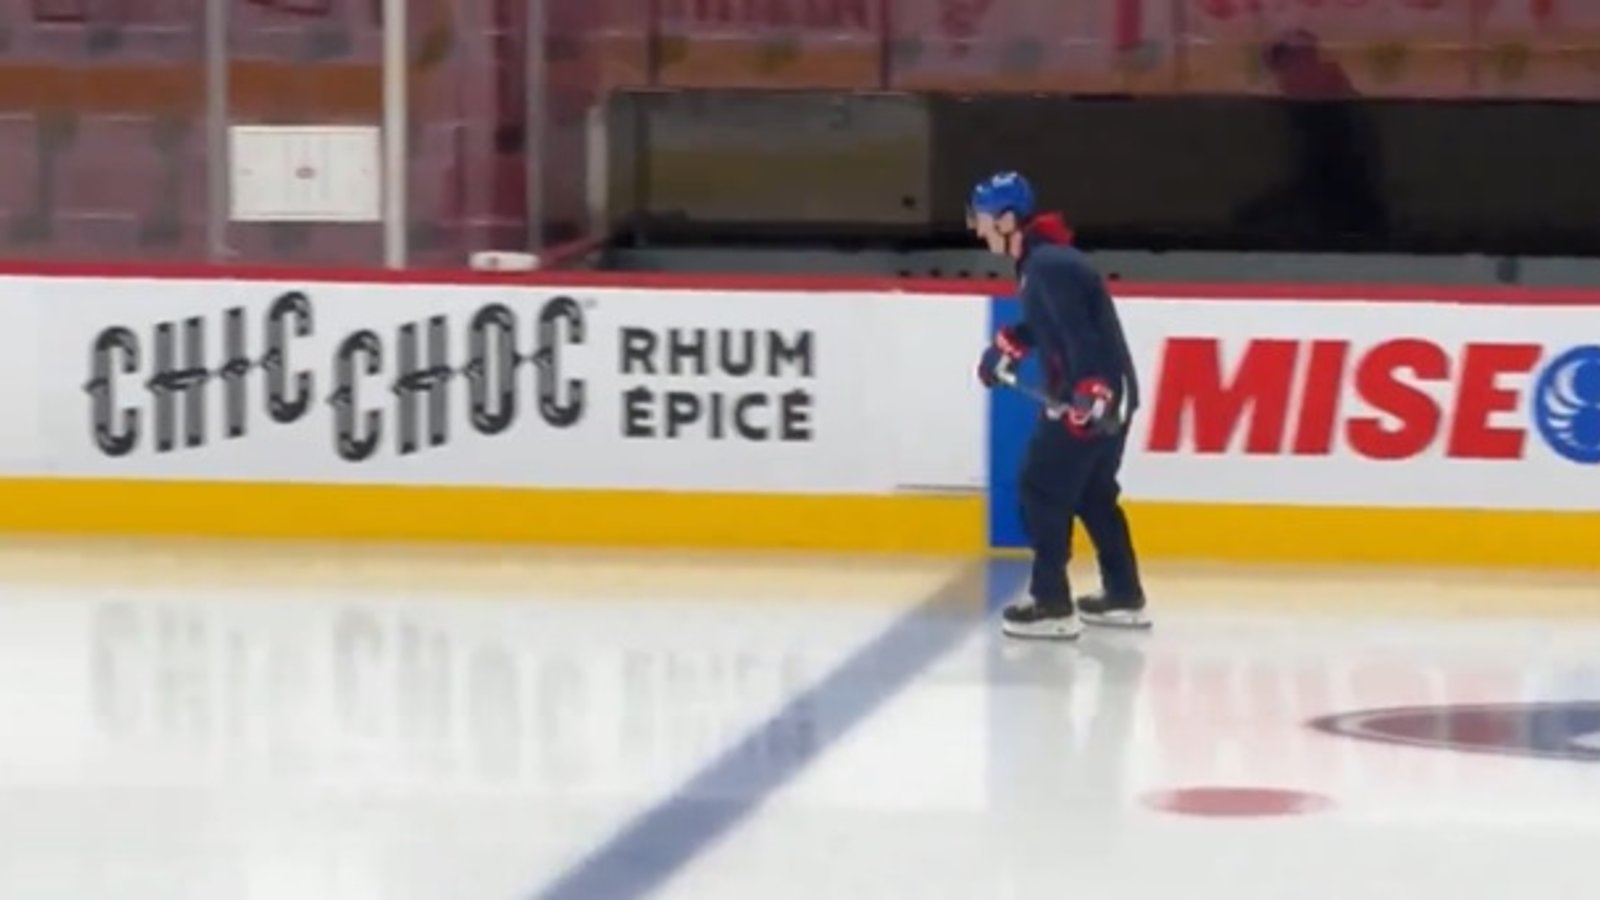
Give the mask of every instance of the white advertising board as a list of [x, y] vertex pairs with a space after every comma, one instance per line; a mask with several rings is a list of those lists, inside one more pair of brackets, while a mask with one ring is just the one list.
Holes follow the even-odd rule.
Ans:
[[[825, 493], [982, 489], [986, 482], [987, 406], [971, 365], [987, 334], [989, 303], [978, 296], [545, 287], [495, 284], [372, 284], [242, 280], [0, 277], [7, 319], [0, 336], [0, 467], [11, 476]], [[1600, 306], [1119, 297], [1145, 390], [1122, 479], [1131, 499], [1166, 502], [1567, 510], [1600, 510]]]
[[1273, 504], [1567, 510], [1600, 510], [1600, 306], [1504, 306], [1434, 303], [1291, 300], [1184, 300], [1126, 297], [1118, 300], [1142, 378], [1143, 404], [1135, 422], [1123, 481], [1131, 498], [1143, 500]]
[[984, 484], [984, 404], [966, 361], [983, 340], [988, 304], [975, 297], [457, 285], [15, 277], [0, 279], [0, 289], [28, 312], [27, 333], [0, 336], [38, 366], [31, 397], [7, 395], [5, 414], [22, 435], [4, 459], [9, 474], [84, 477], [783, 492], [885, 492], [903, 488], [976, 489]]

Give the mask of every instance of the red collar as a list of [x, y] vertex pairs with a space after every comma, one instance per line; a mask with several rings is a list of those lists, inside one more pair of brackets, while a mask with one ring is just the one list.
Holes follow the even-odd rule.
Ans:
[[1034, 248], [1042, 244], [1069, 245], [1073, 243], [1075, 233], [1060, 213], [1045, 213], [1032, 218], [1024, 227], [1021, 253], [1016, 262], [1016, 267], [1019, 272]]
[[1067, 224], [1062, 213], [1045, 213], [1035, 217], [1026, 225], [1025, 234], [1046, 243], [1068, 245], [1072, 244], [1075, 236], [1073, 229]]

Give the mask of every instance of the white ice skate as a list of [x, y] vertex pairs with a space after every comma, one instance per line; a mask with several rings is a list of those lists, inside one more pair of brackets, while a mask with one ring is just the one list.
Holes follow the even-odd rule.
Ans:
[[1042, 606], [1030, 599], [1007, 607], [1001, 615], [1001, 627], [1004, 634], [1013, 638], [1048, 640], [1076, 640], [1082, 632], [1084, 626], [1070, 604], [1059, 606]]
[[1090, 625], [1105, 627], [1132, 629], [1148, 629], [1153, 625], [1146, 609], [1145, 599], [1141, 596], [1134, 598], [1108, 597], [1104, 595], [1094, 595], [1080, 598], [1076, 601], [1077, 608], [1083, 621]]

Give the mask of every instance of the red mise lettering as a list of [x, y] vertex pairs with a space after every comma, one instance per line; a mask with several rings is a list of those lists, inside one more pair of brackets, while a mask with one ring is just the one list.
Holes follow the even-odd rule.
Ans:
[[[1492, 417], [1517, 409], [1520, 391], [1503, 383], [1507, 377], [1530, 374], [1543, 355], [1537, 345], [1472, 343], [1453, 354], [1425, 338], [1399, 338], [1375, 345], [1353, 360], [1349, 341], [1268, 339], [1251, 341], [1231, 375], [1224, 368], [1221, 342], [1213, 338], [1174, 338], [1166, 343], [1156, 395], [1148, 450], [1167, 454], [1187, 450], [1202, 454], [1235, 452], [1236, 437], [1243, 431], [1242, 453], [1253, 455], [1327, 455], [1339, 433], [1353, 452], [1374, 460], [1406, 460], [1426, 452], [1442, 435], [1449, 458], [1497, 460], [1521, 458], [1526, 440], [1524, 428], [1491, 426]], [[1348, 372], [1355, 394], [1372, 412], [1341, 418], [1340, 406]], [[1441, 393], [1448, 399], [1443, 406], [1434, 398]]]

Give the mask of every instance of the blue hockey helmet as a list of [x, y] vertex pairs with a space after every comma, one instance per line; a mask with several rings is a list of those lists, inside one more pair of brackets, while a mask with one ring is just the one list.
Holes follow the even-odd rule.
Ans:
[[1033, 216], [1035, 203], [1033, 188], [1025, 177], [1015, 171], [1003, 171], [995, 174], [981, 181], [973, 188], [969, 201], [969, 213], [997, 217], [1011, 211], [1020, 221]]

